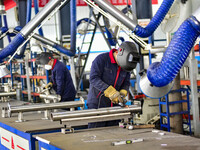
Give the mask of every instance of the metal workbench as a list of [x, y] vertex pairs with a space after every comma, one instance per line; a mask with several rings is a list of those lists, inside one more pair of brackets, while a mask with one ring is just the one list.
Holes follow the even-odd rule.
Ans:
[[[60, 122], [52, 122], [49, 120], [44, 120], [40, 119], [43, 118], [43, 113], [31, 112], [29, 112], [24, 114], [26, 122], [15, 122], [17, 119], [18, 114], [13, 114], [11, 118], [4, 118], [0, 117], [0, 137], [1, 135], [0, 144], [0, 150], [5, 150], [13, 148], [11, 146], [25, 148], [23, 149], [30, 150], [35, 150], [35, 138], [31, 135], [38, 134], [54, 132], [59, 132], [61, 127], [63, 127], [58, 123]], [[23, 104], [23, 102], [17, 101], [13, 101], [9, 103], [13, 106]], [[4, 107], [8, 104], [6, 103], [0, 103], [0, 107]], [[1, 116], [1, 112], [0, 110], [0, 114]]]
[[[93, 150], [91, 149], [100, 150], [154, 150], [158, 150], [162, 149], [169, 150], [200, 150], [200, 139], [192, 137], [168, 132], [160, 131], [158, 133], [152, 132], [152, 129], [141, 129], [129, 130], [117, 127], [108, 127], [106, 128], [101, 128], [91, 129], [79, 130], [74, 133], [65, 134], [59, 133], [54, 133], [38, 135], [34, 135], [39, 142], [39, 149], [52, 150]], [[140, 138], [144, 139], [144, 141], [136, 143], [122, 145], [114, 146], [111, 145], [112, 142], [127, 140], [139, 139]], [[166, 135], [161, 135], [160, 133], [164, 133]]]

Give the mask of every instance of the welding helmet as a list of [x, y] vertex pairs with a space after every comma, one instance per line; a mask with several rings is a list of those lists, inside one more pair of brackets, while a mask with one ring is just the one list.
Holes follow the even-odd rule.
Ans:
[[42, 65], [47, 65], [52, 58], [53, 60], [53, 54], [48, 52], [42, 52], [42, 53], [38, 55], [36, 59], [36, 63]]
[[136, 66], [140, 59], [140, 55], [139, 54], [135, 43], [127, 41], [124, 42], [120, 45], [118, 49], [117, 60], [117, 64], [124, 70], [129, 72], [130, 71], [131, 71], [136, 68]]

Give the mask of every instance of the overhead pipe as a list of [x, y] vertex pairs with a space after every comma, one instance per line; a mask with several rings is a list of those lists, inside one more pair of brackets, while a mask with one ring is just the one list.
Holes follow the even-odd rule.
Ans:
[[[40, 35], [36, 33], [33, 35], [33, 38], [43, 43], [44, 44], [46, 44], [50, 46], [55, 48], [55, 46], [57, 50], [60, 51], [67, 51], [69, 50], [64, 47], [60, 45], [58, 47], [58, 44], [53, 41], [50, 40], [44, 37], [43, 37]], [[13, 34], [14, 32], [15, 35], [20, 32], [20, 30], [23, 28], [19, 26], [18, 26], [14, 28], [13, 33], [10, 34]]]
[[151, 20], [149, 24], [144, 28], [137, 24], [133, 22], [133, 20], [129, 18], [129, 17], [124, 14], [114, 6], [106, 0], [94, 0], [102, 9], [109, 13], [117, 19], [123, 24], [131, 30], [138, 36], [143, 37], [149, 37], [155, 31], [162, 21], [172, 5], [174, 1], [175, 0], [163, 0], [163, 1], [160, 7], [154, 16]]
[[163, 56], [161, 62], [155, 62], [150, 65], [147, 71], [147, 74], [144, 74], [141, 78], [140, 83], [140, 87], [144, 94], [150, 97], [154, 98], [158, 98], [162, 97], [170, 91], [173, 86], [172, 82], [180, 70], [188, 56], [197, 38], [200, 34], [200, 7], [193, 15], [186, 20], [184, 21], [175, 34], [166, 51]]
[[[50, 0], [41, 11], [35, 16], [34, 17], [31, 21], [24, 26], [20, 32], [20, 34], [19, 32], [7, 47], [6, 47], [1, 51], [0, 52], [0, 61], [2, 61], [2, 60], [10, 55], [12, 55], [17, 49], [25, 40], [28, 36], [47, 16], [63, 1], [61, 0]], [[66, 0], [66, 2], [69, 2], [69, 0]], [[71, 54], [70, 52], [69, 55]]]

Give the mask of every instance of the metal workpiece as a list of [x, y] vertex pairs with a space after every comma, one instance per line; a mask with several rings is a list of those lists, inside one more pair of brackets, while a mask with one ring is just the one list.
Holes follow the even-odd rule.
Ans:
[[43, 99], [52, 100], [60, 101], [61, 100], [61, 96], [59, 95], [55, 95], [49, 94], [51, 95], [40, 94], [39, 97]]
[[2, 113], [1, 114], [3, 118], [9, 117], [8, 116], [7, 112], [8, 108], [9, 107], [2, 107], [1, 109]]
[[14, 92], [8, 92], [0, 93], [0, 97], [12, 96], [16, 96], [17, 92], [16, 91]]
[[97, 6], [100, 6], [104, 11], [108, 12], [112, 15], [117, 19], [131, 30], [135, 30], [137, 24], [134, 24], [134, 21], [124, 14], [114, 6], [106, 0], [95, 0], [93, 1], [99, 5]]
[[10, 114], [11, 113], [26, 112], [36, 111], [45, 110], [57, 109], [66, 108], [82, 107], [84, 106], [84, 102], [80, 101], [70, 101], [68, 102], [60, 102], [56, 103], [42, 104], [27, 105], [21, 106], [10, 106], [8, 110]]
[[133, 118], [133, 116], [131, 112], [127, 112], [125, 113], [110, 114], [104, 115], [95, 116], [81, 117], [74, 118], [62, 119], [61, 122], [62, 124], [66, 125], [67, 129], [68, 127], [70, 128], [75, 126], [88, 125], [88, 123], [97, 122], [107, 121], [118, 120], [123, 120], [128, 123], [129, 119]]
[[24, 26], [20, 32], [21, 32], [24, 37], [26, 37], [42, 22], [56, 7], [63, 1], [61, 0], [50, 0], [41, 11], [39, 11], [37, 15]]
[[143, 76], [142, 75], [139, 83], [139, 86], [142, 92], [147, 96], [151, 98], [156, 98], [154, 99], [160, 98], [164, 96], [168, 93], [169, 93], [173, 86], [173, 81], [167, 85], [162, 87], [157, 87], [153, 85], [152, 84], [149, 80], [146, 74], [146, 72]]
[[97, 117], [95, 116], [106, 115], [112, 114], [125, 113], [129, 112], [134, 113], [136, 113], [141, 111], [141, 106], [137, 106], [134, 105], [127, 107], [117, 107], [105, 108], [84, 110], [68, 112], [52, 113], [51, 115], [51, 119], [52, 121], [56, 121], [66, 119], [73, 118], [88, 117], [93, 116]]
[[[8, 109], [7, 111], [8, 117], [12, 117], [10, 116], [14, 113], [18, 113], [18, 120], [15, 122], [21, 122], [26, 121], [23, 118], [23, 112], [41, 111], [44, 111], [44, 118], [42, 119], [49, 119], [50, 117], [50, 111], [52, 110], [65, 108], [69, 108], [71, 109], [77, 107], [84, 107], [85, 104], [84, 101], [80, 100], [81, 101], [77, 101], [61, 102], [57, 103], [41, 104], [28, 105], [16, 106], [12, 106], [8, 105]], [[4, 116], [6, 116], [5, 114]]]

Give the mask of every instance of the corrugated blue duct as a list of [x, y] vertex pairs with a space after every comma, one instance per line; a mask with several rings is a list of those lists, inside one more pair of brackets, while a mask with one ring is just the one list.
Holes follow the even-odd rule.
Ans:
[[161, 61], [162, 62], [156, 62], [150, 65], [150, 66], [147, 71], [147, 76], [149, 80], [154, 86], [158, 87], [162, 87], [167, 85], [175, 78], [185, 61], [189, 54], [191, 49], [200, 33], [200, 22], [193, 16], [188, 19], [182, 23], [178, 30], [175, 34], [174, 37], [170, 43]]
[[162, 21], [168, 12], [174, 1], [175, 0], [163, 0], [163, 1], [160, 7], [154, 16], [151, 20], [149, 24], [144, 28], [138, 25], [136, 26], [135, 31], [134, 31], [137, 36], [144, 37], [148, 37], [152, 35], [154, 31], [155, 31]]
[[0, 52], [0, 61], [1, 61], [8, 56], [13, 54], [16, 50], [23, 42], [25, 39], [22, 34], [18, 33], [15, 37], [9, 44], [9, 45], [2, 50]]

